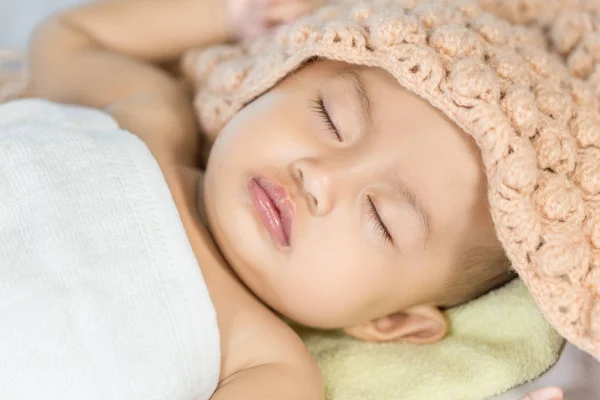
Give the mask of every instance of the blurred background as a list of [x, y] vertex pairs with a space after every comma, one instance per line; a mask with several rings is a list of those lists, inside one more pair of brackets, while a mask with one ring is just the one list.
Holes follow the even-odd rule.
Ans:
[[25, 48], [32, 32], [37, 24], [50, 15], [68, 7], [85, 2], [87, 0], [0, 0], [0, 50], [20, 50]]

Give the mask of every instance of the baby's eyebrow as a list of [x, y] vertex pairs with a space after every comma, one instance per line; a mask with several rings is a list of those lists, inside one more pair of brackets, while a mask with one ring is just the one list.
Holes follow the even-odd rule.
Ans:
[[351, 70], [346, 70], [340, 74], [340, 77], [350, 83], [359, 99], [363, 120], [370, 133], [372, 130], [372, 102], [370, 93], [362, 77], [358, 72]]

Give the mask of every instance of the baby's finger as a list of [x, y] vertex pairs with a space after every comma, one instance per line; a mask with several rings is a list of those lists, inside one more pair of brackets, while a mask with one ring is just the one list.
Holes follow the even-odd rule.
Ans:
[[292, 21], [303, 15], [310, 13], [313, 9], [313, 4], [309, 1], [293, 1], [275, 0], [276, 2], [268, 6], [268, 7], [265, 11], [265, 20], [271, 24], [275, 24]]
[[563, 400], [564, 396], [562, 390], [556, 387], [548, 387], [539, 389], [526, 395], [522, 400]]

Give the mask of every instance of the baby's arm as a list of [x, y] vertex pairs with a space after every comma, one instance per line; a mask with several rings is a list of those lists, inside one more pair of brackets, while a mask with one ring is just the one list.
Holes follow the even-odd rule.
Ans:
[[214, 19], [206, 16], [213, 9], [218, 10], [222, 0], [111, 0], [90, 4], [67, 11], [46, 21], [36, 30], [29, 49], [29, 93], [35, 96], [61, 102], [80, 104], [107, 110], [118, 120], [122, 127], [140, 136], [157, 156], [167, 155], [180, 163], [194, 163], [198, 142], [198, 128], [189, 90], [174, 78], [150, 62], [160, 62], [179, 55], [190, 45], [205, 45], [222, 39], [227, 36], [218, 16], [221, 11], [214, 11]]
[[230, 40], [234, 36], [227, 13], [227, 4], [231, 1], [215, 0], [104, 0], [73, 9], [62, 14], [61, 20], [76, 30], [80, 30], [96, 41], [97, 45], [136, 59], [154, 62], [170, 61], [179, 57], [189, 48], [205, 46]]

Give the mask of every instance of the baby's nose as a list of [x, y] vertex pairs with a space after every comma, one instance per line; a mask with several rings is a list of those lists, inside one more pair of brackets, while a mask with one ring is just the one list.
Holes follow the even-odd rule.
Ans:
[[330, 166], [326, 166], [313, 159], [301, 159], [293, 163], [291, 173], [308, 205], [310, 212], [314, 215], [320, 216], [328, 214], [333, 207], [334, 201], [334, 177], [338, 174]]

